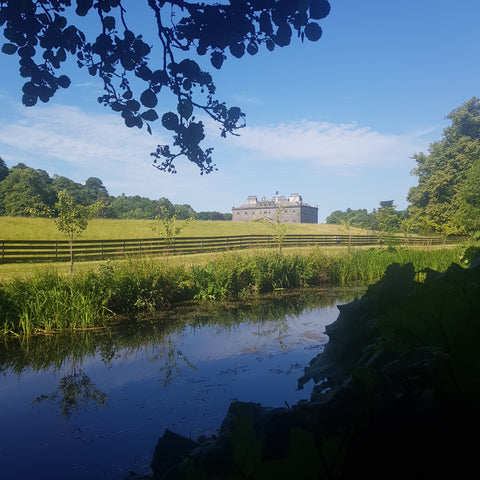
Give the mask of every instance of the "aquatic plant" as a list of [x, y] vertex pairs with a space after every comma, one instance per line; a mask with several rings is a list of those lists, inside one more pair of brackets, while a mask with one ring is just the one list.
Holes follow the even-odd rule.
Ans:
[[0, 329], [2, 333], [30, 334], [37, 331], [47, 331], [67, 329], [80, 329], [102, 325], [113, 316], [147, 314], [168, 310], [172, 305], [187, 300], [207, 300], [244, 298], [269, 292], [307, 287], [324, 287], [366, 285], [380, 279], [389, 265], [395, 262], [401, 264], [412, 263], [418, 276], [425, 269], [443, 270], [454, 261], [468, 267], [468, 259], [463, 248], [427, 251], [399, 248], [352, 249], [335, 254], [326, 253], [317, 247], [300, 253], [268, 252], [259, 254], [229, 253], [218, 255], [203, 265], [173, 266], [154, 258], [104, 262], [97, 269], [67, 277], [61, 275], [53, 269], [39, 270], [29, 278], [17, 278], [0, 286]]

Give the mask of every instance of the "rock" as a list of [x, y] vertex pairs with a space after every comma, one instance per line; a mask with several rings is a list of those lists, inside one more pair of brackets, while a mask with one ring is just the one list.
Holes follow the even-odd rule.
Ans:
[[178, 464], [198, 446], [198, 443], [192, 440], [170, 431], [167, 429], [162, 437], [160, 437], [155, 448], [151, 466], [155, 479], [162, 478], [170, 469]]

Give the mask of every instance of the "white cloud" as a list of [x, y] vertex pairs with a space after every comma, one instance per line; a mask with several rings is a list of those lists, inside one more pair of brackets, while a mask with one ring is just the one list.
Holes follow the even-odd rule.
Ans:
[[16, 122], [2, 125], [0, 133], [0, 142], [15, 148], [28, 152], [46, 155], [69, 163], [94, 166], [98, 165], [100, 159], [107, 163], [113, 163], [119, 167], [131, 163], [133, 158], [147, 153], [156, 143], [160, 143], [161, 139], [157, 137], [150, 137], [145, 130], [140, 132], [132, 129], [122, 128], [121, 119], [112, 114], [88, 115], [76, 107], [52, 105], [50, 106], [23, 110], [22, 119]]
[[[154, 199], [167, 196], [173, 203], [190, 203], [196, 211], [213, 210], [228, 211], [233, 203], [238, 204], [249, 194], [263, 195], [278, 188], [300, 192], [312, 204], [321, 203], [319, 185], [322, 192], [333, 188], [346, 194], [345, 185], [350, 185], [348, 194], [353, 195], [354, 185], [362, 190], [358, 195], [365, 199], [366, 193], [387, 184], [392, 198], [401, 197], [387, 181], [391, 176], [397, 190], [407, 190], [405, 184], [412, 181], [408, 174], [414, 164], [411, 154], [425, 149], [428, 144], [421, 136], [384, 134], [353, 124], [334, 124], [326, 122], [304, 121], [241, 129], [239, 137], [220, 138], [218, 128], [210, 119], [203, 119], [207, 127], [208, 136], [206, 143], [215, 147], [214, 157], [220, 171], [200, 177], [198, 168], [185, 159], [179, 159], [177, 163], [178, 175], [172, 175], [157, 171], [151, 165], [150, 153], [158, 144], [169, 143], [170, 139], [155, 132], [151, 136], [144, 130], [126, 128], [119, 116], [111, 113], [87, 113], [80, 108], [55, 104], [48, 104], [29, 109], [21, 107], [0, 119], [0, 153], [9, 166], [13, 166], [12, 160], [45, 170], [51, 174], [57, 173], [82, 183], [90, 176], [101, 178], [111, 195], [140, 195]], [[390, 167], [395, 167], [404, 173], [403, 183]]]
[[236, 146], [255, 151], [261, 156], [269, 159], [308, 162], [311, 166], [322, 167], [326, 166], [339, 168], [348, 167], [397, 166], [406, 162], [417, 150], [425, 148], [425, 141], [416, 136], [387, 134], [374, 131], [367, 127], [360, 127], [355, 124], [334, 124], [326, 122], [301, 121], [301, 122], [262, 127], [247, 127], [241, 131], [241, 137], [236, 137], [231, 141]]
[[[24, 163], [31, 167], [44, 169], [51, 174], [57, 173], [83, 183], [88, 177], [93, 176], [101, 178], [112, 196], [121, 194], [146, 196], [152, 199], [166, 197], [177, 203], [188, 203], [188, 199], [202, 196], [208, 188], [212, 192], [214, 182], [222, 181], [222, 173], [211, 176], [203, 176], [201, 182], [198, 168], [185, 159], [179, 159], [177, 163], [178, 175], [173, 175], [158, 171], [152, 167], [153, 158], [149, 154], [159, 145], [172, 141], [167, 137], [163, 137], [154, 131], [150, 136], [145, 129], [127, 128], [120, 117], [112, 113], [88, 114], [80, 108], [54, 104], [29, 109], [20, 106], [15, 114], [16, 120], [0, 119], [0, 148], [3, 157], [9, 166], [15, 165], [10, 159]], [[12, 156], [6, 155], [6, 151], [12, 152]]]

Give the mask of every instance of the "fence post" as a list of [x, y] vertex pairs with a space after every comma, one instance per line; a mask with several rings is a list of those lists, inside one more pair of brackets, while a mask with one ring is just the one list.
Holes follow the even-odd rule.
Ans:
[[101, 243], [101, 259], [103, 262], [104, 258], [104, 253], [103, 244], [103, 240]]
[[124, 239], [123, 244], [123, 255], [125, 258], [126, 252], [126, 243]]
[[139, 240], [139, 255], [141, 255], [141, 240]]

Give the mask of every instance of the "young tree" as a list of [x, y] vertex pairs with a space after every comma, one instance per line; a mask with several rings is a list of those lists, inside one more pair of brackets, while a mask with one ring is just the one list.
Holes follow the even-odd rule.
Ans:
[[[209, 55], [211, 65], [219, 70], [228, 56], [239, 58], [245, 54], [254, 55], [265, 46], [268, 51], [287, 46], [297, 35], [301, 40], [318, 41], [323, 32], [317, 21], [326, 17], [331, 10], [328, 0], [231, 0], [224, 4], [199, 1], [173, 0], [138, 0], [128, 4], [123, 0], [0, 0], [0, 22], [6, 42], [2, 47], [2, 53], [19, 56], [20, 74], [25, 80], [22, 100], [25, 106], [34, 106], [39, 101], [48, 102], [59, 88], [68, 88], [72, 80], [62, 72], [67, 61], [72, 58], [78, 66], [102, 81], [104, 93], [97, 101], [121, 115], [127, 127], [146, 127], [151, 134], [151, 124], [161, 118], [162, 126], [173, 134], [173, 146], [178, 148], [173, 153], [168, 145], [158, 145], [153, 155], [155, 166], [161, 170], [175, 172], [174, 160], [182, 154], [198, 166], [202, 175], [215, 169], [211, 155], [213, 149], [199, 146], [205, 136], [203, 123], [194, 117], [196, 111], [207, 115], [220, 124], [221, 135], [233, 134], [245, 125], [245, 115], [239, 107], [230, 107], [215, 98], [215, 86], [211, 74], [202, 70], [197, 62], [190, 57], [192, 53], [202, 56]], [[157, 107], [159, 95], [168, 91], [172, 94], [176, 103], [176, 111], [163, 112]], [[145, 32], [134, 32], [129, 14], [134, 10], [135, 15], [143, 14]], [[156, 40], [144, 39], [142, 33], [155, 32]], [[89, 21], [86, 29], [82, 30], [76, 25], [81, 20]]]
[[174, 246], [175, 240], [188, 223], [195, 219], [192, 217], [179, 221], [175, 212], [173, 215], [169, 212], [168, 208], [162, 205], [160, 208], [161, 213], [155, 217], [155, 222], [150, 224], [149, 226], [152, 230], [165, 239], [167, 246], [166, 256], [168, 260], [171, 247]]
[[58, 201], [55, 206], [57, 217], [54, 219], [57, 229], [65, 235], [69, 243], [70, 253], [70, 275], [73, 274], [74, 257], [73, 248], [73, 243], [75, 239], [82, 235], [83, 231], [87, 228], [89, 220], [95, 216], [102, 207], [102, 202], [97, 202], [88, 206], [78, 205], [74, 203], [73, 199], [65, 190], [61, 190], [58, 194]]
[[265, 225], [271, 230], [274, 241], [278, 246], [279, 253], [281, 251], [285, 237], [288, 231], [289, 225], [280, 221], [281, 214], [285, 210], [285, 206], [280, 206], [277, 210], [275, 216], [275, 222], [268, 218], [264, 218], [254, 221], [263, 223]]

